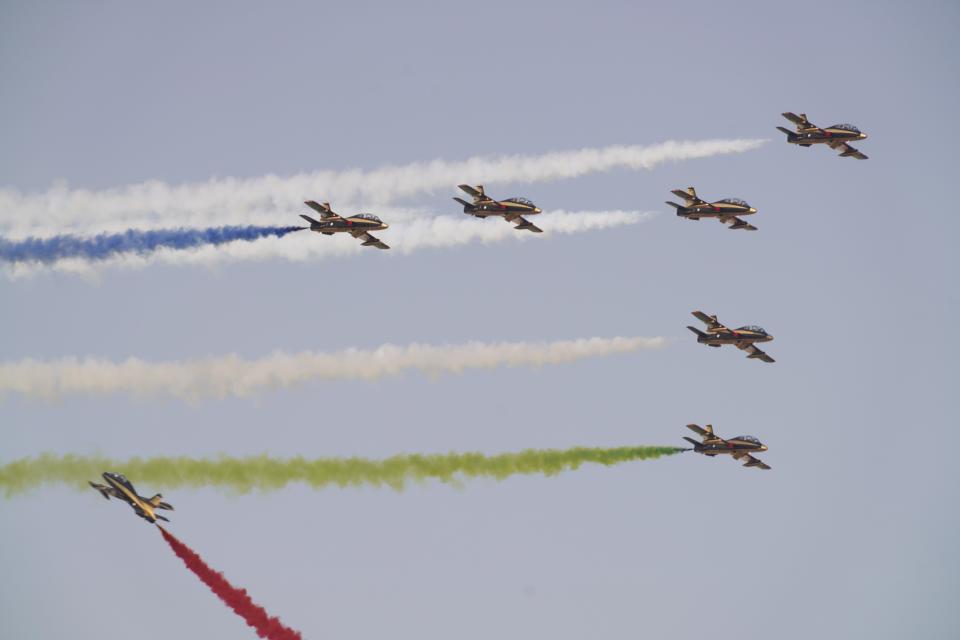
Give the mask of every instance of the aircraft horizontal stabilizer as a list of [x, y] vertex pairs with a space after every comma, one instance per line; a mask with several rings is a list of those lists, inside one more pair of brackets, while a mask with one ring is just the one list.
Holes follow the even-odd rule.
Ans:
[[302, 214], [299, 216], [309, 222], [311, 226], [315, 225], [319, 225], [320, 223], [318, 220], [314, 219], [309, 216]]
[[702, 444], [689, 437], [685, 436], [682, 438], [694, 445], [694, 449], [696, 450], [700, 448]]
[[795, 136], [794, 132], [792, 132], [789, 130], [783, 127], [778, 126], [777, 129], [788, 136], [788, 139], [793, 139]]
[[705, 338], [709, 335], [692, 326], [687, 326], [688, 329], [696, 334], [696, 335], [701, 338]]
[[109, 500], [110, 498], [110, 494], [107, 486], [88, 481], [88, 484], [93, 488], [99, 491], [103, 498]]
[[664, 202], [678, 210], [678, 215], [682, 215], [681, 211], [685, 209], [683, 206], [676, 203], [669, 201]]

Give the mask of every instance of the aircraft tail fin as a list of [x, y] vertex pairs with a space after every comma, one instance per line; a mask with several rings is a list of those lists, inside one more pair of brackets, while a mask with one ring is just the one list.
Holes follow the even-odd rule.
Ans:
[[687, 326], [688, 329], [693, 332], [698, 336], [698, 340], [702, 338], [706, 338], [710, 336], [707, 334], [692, 326]]
[[778, 125], [777, 129], [788, 136], [788, 141], [790, 141], [796, 138], [796, 134], [793, 132], [783, 127], [779, 126]]
[[157, 493], [147, 501], [154, 507], [168, 510], [173, 510], [173, 506], [168, 503], [162, 501], [162, 494]]
[[694, 450], [697, 451], [701, 448], [702, 444], [698, 442], [692, 438], [685, 436], [684, 435], [683, 439], [694, 445]]
[[460, 198], [456, 197], [452, 198], [464, 207], [464, 212], [468, 212], [473, 206], [473, 205]]
[[667, 201], [664, 203], [673, 207], [678, 210], [678, 215], [682, 215], [681, 211], [685, 209], [685, 207], [674, 202], [671, 201]]
[[155, 514], [155, 518], [158, 520], [161, 520], [165, 522], [169, 522], [171, 521], [167, 518], [163, 516]]

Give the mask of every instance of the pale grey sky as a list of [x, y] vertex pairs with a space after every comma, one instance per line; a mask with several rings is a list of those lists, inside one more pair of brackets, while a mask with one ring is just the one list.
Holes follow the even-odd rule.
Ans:
[[[41, 192], [61, 178], [74, 188], [104, 189], [155, 178], [176, 183], [427, 160], [717, 137], [770, 137], [768, 145], [750, 153], [532, 185], [489, 184], [491, 193], [528, 196], [546, 210], [663, 210], [654, 220], [617, 230], [397, 255], [381, 252], [314, 263], [235, 263], [213, 269], [158, 266], [139, 271], [107, 270], [97, 283], [59, 273], [0, 283], [0, 360], [88, 355], [160, 359], [402, 344], [645, 335], [677, 338], [665, 349], [532, 370], [475, 371], [434, 380], [413, 373], [377, 382], [327, 382], [244, 400], [201, 401], [69, 396], [54, 404], [9, 396], [0, 405], [0, 463], [36, 453], [357, 455], [627, 444], [683, 444], [684, 424], [712, 422], [721, 434], [753, 433], [770, 446], [765, 473], [691, 455], [610, 468], [587, 468], [558, 477], [469, 482], [462, 490], [432, 483], [405, 491], [290, 489], [238, 498], [214, 490], [163, 492], [175, 506], [171, 530], [273, 614], [311, 638], [703, 638], [945, 638], [957, 635], [960, 563], [955, 411], [947, 396], [956, 391], [957, 219], [948, 203], [956, 183], [957, 5], [951, 2], [660, 3], [135, 3], [5, 2], [0, 8], [0, 171], [2, 186]], [[95, 494], [55, 487], [0, 501], [0, 635], [13, 638], [251, 637], [250, 631], [185, 570], [152, 529]], [[772, 366], [697, 345], [684, 327], [697, 307], [733, 325], [760, 323], [774, 334]], [[829, 150], [789, 148], [776, 128], [785, 110], [807, 113], [817, 123], [853, 122], [867, 132], [865, 163], [837, 157]], [[712, 222], [679, 221], [662, 202], [692, 183], [703, 196], [740, 196], [758, 208], [756, 233], [733, 233]], [[445, 192], [407, 202], [463, 215]], [[295, 210], [276, 212], [279, 225], [296, 220]]]

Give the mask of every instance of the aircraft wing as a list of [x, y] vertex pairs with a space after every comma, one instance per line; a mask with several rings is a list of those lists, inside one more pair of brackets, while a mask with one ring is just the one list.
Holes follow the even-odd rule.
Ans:
[[741, 456], [737, 456], [737, 459], [745, 458], [746, 460], [743, 466], [746, 467], [756, 467], [767, 470], [771, 469], [771, 467], [765, 463], [758, 459], [748, 454], [744, 454]]
[[305, 201], [305, 204], [319, 213], [322, 219], [340, 218], [342, 217], [335, 213], [330, 208], [329, 203], [320, 204], [312, 200], [310, 201]]
[[724, 325], [716, 320], [716, 316], [709, 316], [698, 310], [693, 312], [692, 315], [707, 325], [707, 331], [710, 333], [718, 333], [730, 330]]
[[474, 197], [479, 197], [485, 195], [473, 187], [465, 184], [460, 184], [462, 185], [458, 185], [458, 188], [465, 192]]
[[709, 436], [714, 437], [712, 432], [702, 428], [696, 424], [688, 424], [687, 427], [698, 434], [702, 436]]
[[765, 362], [772, 363], [776, 361], [753, 344], [737, 344], [736, 346], [740, 349], [748, 352], [748, 358], [755, 359], [759, 359]]
[[818, 128], [810, 122], [805, 116], [799, 116], [791, 112], [786, 112], [781, 115], [800, 127], [805, 128]]
[[379, 249], [389, 249], [390, 247], [372, 235], [364, 231], [355, 231], [350, 234], [354, 237], [362, 240], [362, 246], [373, 246]]
[[516, 214], [512, 215], [504, 216], [507, 221], [512, 223], [517, 222], [515, 229], [525, 230], [529, 230], [535, 233], [542, 233], [542, 229], [530, 222], [520, 215]]
[[750, 230], [757, 230], [757, 228], [751, 224], [735, 216], [730, 216], [730, 217], [722, 219], [722, 222], [732, 221], [733, 223], [729, 228], [733, 230], [737, 229]]
[[846, 143], [841, 141], [834, 142], [829, 142], [828, 144], [831, 148], [840, 151], [840, 157], [853, 157], [857, 159], [868, 159], [868, 156]]
[[678, 197], [694, 205], [706, 204], [706, 202], [698, 197], [687, 192], [683, 190], [672, 190], [671, 192]]

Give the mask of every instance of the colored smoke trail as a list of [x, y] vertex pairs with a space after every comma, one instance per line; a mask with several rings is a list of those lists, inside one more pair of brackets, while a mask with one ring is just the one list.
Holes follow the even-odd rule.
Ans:
[[291, 483], [304, 483], [313, 488], [364, 486], [386, 486], [399, 491], [410, 483], [431, 480], [457, 484], [461, 479], [488, 478], [502, 480], [515, 475], [539, 474], [553, 476], [588, 463], [608, 466], [680, 453], [683, 448], [656, 446], [628, 446], [611, 448], [530, 449], [518, 452], [489, 455], [478, 453], [406, 454], [378, 460], [353, 457], [308, 459], [300, 457], [285, 459], [264, 456], [200, 459], [185, 457], [167, 457], [137, 458], [122, 461], [96, 456], [57, 456], [49, 454], [19, 460], [0, 467], [0, 486], [9, 496], [46, 484], [64, 483], [81, 489], [87, 487], [86, 481], [97, 477], [106, 470], [121, 472], [138, 482], [164, 489], [216, 486], [238, 493], [278, 490]]
[[537, 216], [534, 222], [544, 227], [543, 235], [514, 230], [513, 225], [498, 219], [481, 220], [459, 213], [455, 208], [453, 213], [442, 215], [421, 211], [397, 210], [379, 211], [391, 226], [389, 230], [374, 234], [391, 246], [391, 251], [380, 254], [345, 234], [335, 237], [320, 237], [311, 232], [281, 239], [267, 238], [254, 242], [236, 242], [218, 246], [202, 245], [188, 251], [160, 251], [148, 253], [120, 253], [103, 260], [64, 259], [51, 264], [21, 263], [6, 266], [6, 275], [14, 277], [30, 276], [37, 272], [51, 270], [88, 275], [104, 268], [142, 268], [157, 264], [187, 267], [210, 266], [239, 261], [281, 260], [299, 262], [364, 255], [372, 259], [372, 253], [384, 258], [413, 253], [422, 250], [460, 247], [471, 243], [526, 242], [544, 242], [555, 236], [602, 230], [632, 225], [649, 219], [656, 214], [617, 210], [607, 211], [553, 211]]
[[259, 637], [274, 640], [298, 640], [302, 638], [300, 633], [286, 626], [277, 617], [272, 617], [261, 607], [253, 602], [245, 590], [232, 586], [223, 575], [210, 567], [192, 550], [162, 527], [158, 525], [160, 532], [173, 551], [196, 576], [216, 595], [251, 627], [255, 630]]
[[122, 233], [102, 234], [91, 237], [71, 235], [60, 235], [44, 238], [32, 237], [20, 240], [11, 240], [0, 238], [0, 261], [13, 262], [36, 262], [46, 264], [72, 258], [100, 261], [125, 253], [146, 254], [161, 248], [188, 249], [206, 245], [214, 246], [236, 241], [252, 241], [267, 237], [280, 237], [307, 228], [302, 226], [270, 227], [246, 226], [228, 226], [208, 229], [166, 229], [145, 231], [129, 230]]
[[335, 210], [346, 210], [350, 204], [381, 205], [419, 194], [443, 190], [453, 195], [459, 183], [494, 185], [527, 184], [573, 178], [616, 169], [649, 170], [666, 163], [745, 152], [759, 148], [765, 139], [709, 139], [694, 141], [671, 141], [650, 145], [621, 145], [537, 154], [475, 157], [460, 161], [437, 160], [368, 170], [320, 171], [284, 177], [272, 175], [246, 179], [236, 178], [214, 179], [201, 183], [171, 185], [157, 180], [100, 191], [71, 190], [59, 185], [43, 193], [23, 194], [14, 189], [0, 189], [0, 233], [9, 237], [69, 232], [86, 234], [135, 228], [145, 229], [163, 226], [216, 226], [226, 224], [267, 224], [280, 214], [300, 212], [307, 197], [332, 201]]
[[259, 391], [293, 387], [311, 380], [374, 380], [387, 376], [397, 376], [408, 370], [417, 370], [427, 374], [460, 373], [468, 369], [527, 366], [532, 367], [567, 363], [583, 359], [660, 348], [668, 343], [664, 337], [594, 338], [548, 342], [510, 342], [488, 343], [476, 342], [440, 346], [413, 344], [401, 347], [387, 344], [372, 350], [351, 349], [329, 353], [321, 352], [275, 353], [259, 359], [246, 360], [234, 355], [180, 361], [148, 362], [134, 358], [118, 362], [90, 358], [83, 360], [68, 358], [44, 362], [32, 359], [0, 364], [0, 394], [13, 393], [50, 398], [66, 393], [106, 394], [124, 392], [139, 395], [165, 395], [191, 400], [208, 397], [247, 396]]

